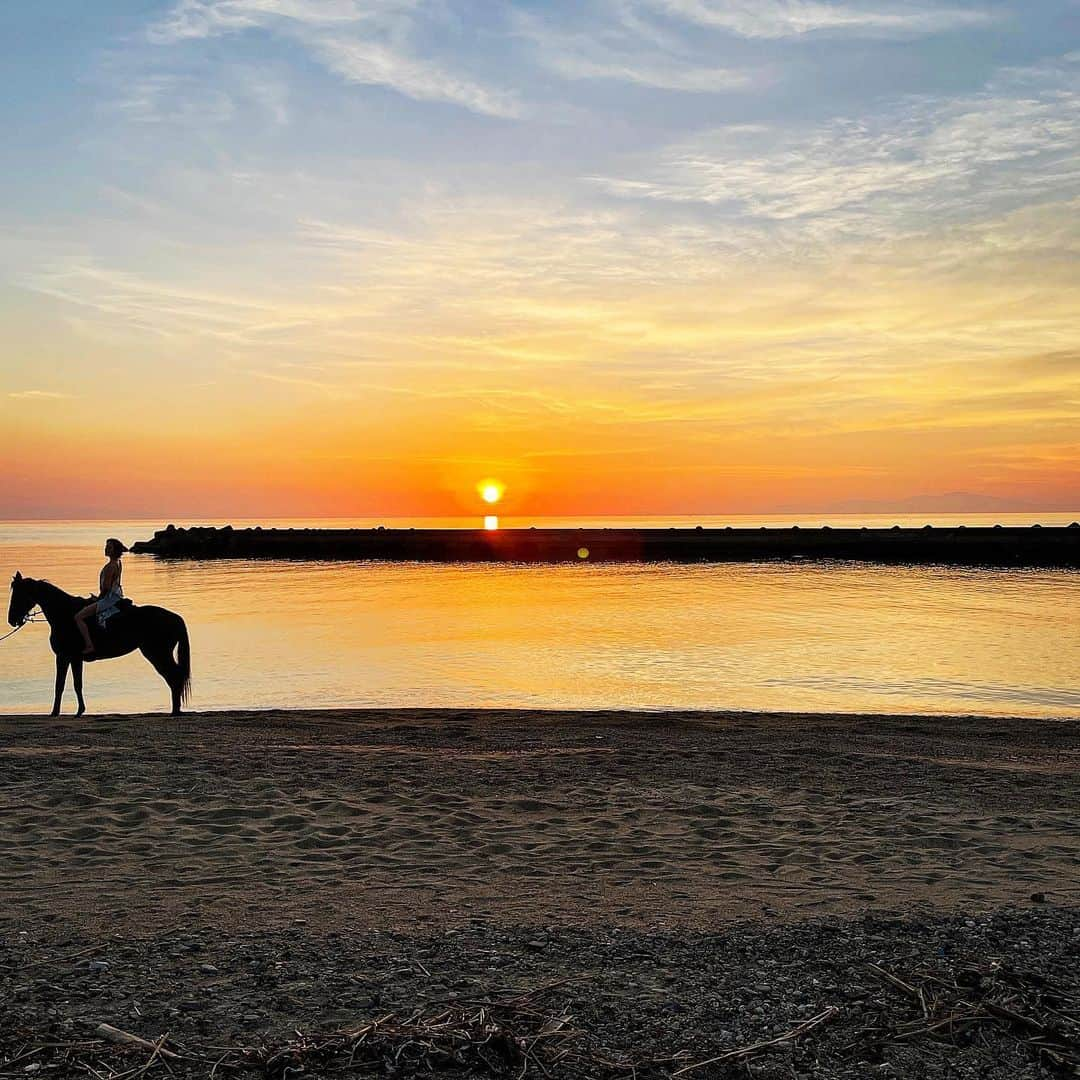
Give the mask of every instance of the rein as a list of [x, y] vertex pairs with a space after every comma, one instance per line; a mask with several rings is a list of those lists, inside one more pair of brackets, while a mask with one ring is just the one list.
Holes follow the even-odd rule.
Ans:
[[47, 621], [44, 617], [41, 612], [30, 612], [19, 625], [9, 632], [0, 637], [0, 642], [5, 641], [16, 633], [29, 623]]

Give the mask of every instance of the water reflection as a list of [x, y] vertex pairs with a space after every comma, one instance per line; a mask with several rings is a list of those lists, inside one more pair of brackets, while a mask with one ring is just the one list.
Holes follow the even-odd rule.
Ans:
[[[124, 584], [139, 603], [161, 603], [183, 613], [192, 632], [196, 707], [403, 706], [699, 707], [706, 708], [1076, 715], [1080, 710], [1080, 575], [1066, 572], [1002, 572], [847, 565], [595, 565], [588, 562], [551, 567], [249, 562], [166, 563], [128, 557]], [[90, 591], [98, 569], [97, 533], [1, 526], [0, 565], [50, 579], [70, 590]], [[47, 710], [53, 667], [43, 627], [29, 627], [0, 647], [0, 711]], [[86, 683], [90, 709], [157, 710], [167, 706], [160, 682], [140, 657], [91, 666]], [[131, 525], [124, 536], [148, 535]]]

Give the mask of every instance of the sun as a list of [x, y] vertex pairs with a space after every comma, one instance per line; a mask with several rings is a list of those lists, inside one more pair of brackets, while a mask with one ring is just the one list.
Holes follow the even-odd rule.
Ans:
[[476, 487], [482, 499], [489, 504], [494, 504], [500, 501], [505, 490], [505, 485], [498, 481], [489, 479], [480, 482]]

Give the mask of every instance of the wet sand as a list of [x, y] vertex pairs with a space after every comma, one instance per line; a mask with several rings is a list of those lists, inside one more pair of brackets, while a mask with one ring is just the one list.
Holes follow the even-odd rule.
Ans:
[[1065, 907], [1080, 902], [1079, 722], [964, 718], [658, 713], [403, 710], [310, 711], [75, 718], [0, 717], [0, 925], [141, 935], [183, 926], [284, 928], [299, 919], [320, 930], [435, 932], [471, 924], [707, 931], [734, 919], [783, 920], [871, 911], [976, 912], [1030, 902], [1035, 893]]

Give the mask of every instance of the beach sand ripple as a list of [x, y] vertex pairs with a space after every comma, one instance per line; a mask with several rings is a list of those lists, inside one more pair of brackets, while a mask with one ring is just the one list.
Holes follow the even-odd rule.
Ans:
[[0, 850], [3, 905], [13, 917], [98, 919], [103, 926], [147, 928], [189, 919], [231, 925], [286, 923], [299, 915], [327, 926], [436, 927], [482, 918], [515, 923], [660, 925], [706, 928], [720, 920], [765, 915], [778, 918], [926, 904], [970, 910], [1023, 901], [1040, 891], [1065, 904], [1080, 899], [1080, 828], [1076, 820], [1076, 724], [1028, 720], [599, 713], [315, 711], [59, 720], [0, 717]]

